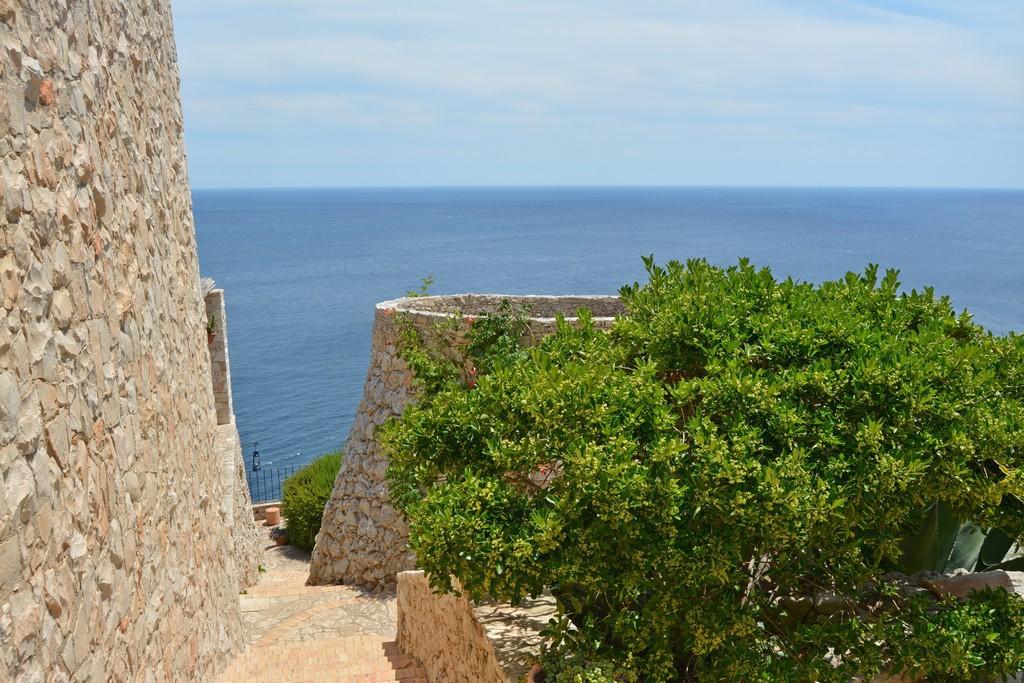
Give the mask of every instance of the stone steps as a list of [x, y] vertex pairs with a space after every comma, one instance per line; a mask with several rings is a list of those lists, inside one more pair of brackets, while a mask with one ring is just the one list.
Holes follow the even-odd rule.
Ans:
[[286, 548], [266, 548], [266, 563], [269, 569], [240, 599], [247, 645], [218, 679], [219, 683], [427, 683], [427, 674], [415, 659], [401, 653], [395, 640], [396, 608], [394, 595], [368, 592], [342, 585], [306, 586], [308, 560], [289, 558], [294, 552]]
[[220, 683], [279, 683], [283, 681], [298, 683], [427, 683], [426, 671], [412, 658], [399, 653], [397, 643], [384, 637], [355, 637], [273, 644], [268, 647], [250, 646], [221, 676]]

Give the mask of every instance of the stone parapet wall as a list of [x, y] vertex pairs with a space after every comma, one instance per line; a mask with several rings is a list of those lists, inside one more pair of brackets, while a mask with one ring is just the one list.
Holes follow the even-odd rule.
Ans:
[[235, 575], [241, 589], [256, 584], [259, 579], [259, 568], [263, 558], [264, 539], [253, 523], [253, 514], [240, 438], [233, 416], [230, 423], [217, 426], [214, 448], [214, 456], [221, 464], [223, 495], [220, 508], [221, 517], [228, 532], [231, 548], [224, 550], [235, 559]]
[[527, 678], [534, 657], [538, 654], [544, 641], [540, 634], [556, 611], [554, 599], [548, 596], [525, 600], [519, 607], [494, 604], [474, 605], [464, 596], [434, 594], [424, 573], [420, 571], [401, 572], [397, 577], [398, 644], [403, 653], [417, 658], [426, 670], [429, 680], [448, 683], [517, 683]]
[[228, 352], [226, 309], [223, 290], [215, 289], [208, 293], [204, 300], [207, 321], [213, 321], [212, 338], [208, 336], [208, 345], [210, 356], [212, 382], [217, 421], [221, 425], [231, 423], [234, 414], [231, 388], [230, 367]]
[[238, 594], [252, 573], [253, 525], [238, 523], [239, 512], [248, 510], [246, 487], [226, 488], [240, 471], [216, 444], [218, 436], [184, 151], [175, 49], [168, 0], [15, 0], [0, 0], [0, 218], [0, 443], [0, 680], [38, 681], [210, 680], [242, 642]]
[[[498, 311], [504, 300], [529, 312], [526, 343], [532, 343], [555, 329], [557, 313], [572, 319], [581, 307], [591, 311], [599, 328], [609, 326], [622, 307], [616, 296], [525, 296], [468, 294], [445, 296], [404, 298], [377, 304], [371, 342], [370, 363], [360, 404], [346, 444], [342, 465], [327, 503], [312, 558], [310, 582], [315, 584], [344, 582], [370, 588], [394, 588], [397, 573], [414, 568], [416, 559], [408, 547], [408, 529], [399, 512], [391, 505], [385, 478], [388, 461], [376, 438], [376, 429], [393, 416], [400, 414], [413, 396], [412, 374], [398, 353], [400, 320], [417, 327], [426, 343], [437, 346], [467, 330], [473, 317]], [[438, 323], [454, 317], [461, 322], [441, 340], [436, 332]]]

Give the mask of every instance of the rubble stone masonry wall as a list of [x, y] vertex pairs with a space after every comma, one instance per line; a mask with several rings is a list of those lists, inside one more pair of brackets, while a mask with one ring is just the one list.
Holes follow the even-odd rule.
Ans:
[[[451, 336], [467, 330], [473, 317], [499, 311], [503, 302], [508, 302], [516, 309], [528, 312], [527, 344], [555, 330], [557, 313], [572, 319], [581, 307], [590, 311], [597, 326], [606, 328], [623, 308], [619, 298], [607, 296], [522, 296], [468, 294], [405, 298], [377, 304], [372, 335], [369, 367], [356, 417], [346, 443], [342, 464], [324, 513], [312, 556], [310, 584], [343, 583], [374, 589], [394, 589], [397, 573], [415, 568], [415, 558], [408, 546], [408, 525], [390, 502], [386, 479], [388, 460], [376, 438], [376, 429], [394, 415], [399, 415], [414, 397], [412, 372], [398, 354], [402, 323], [415, 326], [423, 340], [443, 352], [449, 350]], [[448, 332], [439, 333], [438, 322], [457, 318], [457, 325], [440, 326]]]
[[254, 575], [255, 539], [233, 421], [218, 428], [184, 152], [177, 66], [168, 0], [0, 0], [0, 409], [0, 681], [210, 680], [242, 642], [238, 593]]
[[[550, 594], [527, 599], [517, 606], [497, 603], [472, 604], [465, 595], [440, 594], [434, 593], [423, 571], [408, 571], [397, 574], [397, 641], [402, 652], [420, 661], [430, 680], [448, 683], [518, 683], [526, 679], [546, 640], [543, 633], [551, 619], [557, 616], [555, 600]], [[453, 577], [450, 585], [461, 593], [461, 584]]]
[[204, 298], [207, 320], [213, 322], [214, 330], [212, 337], [208, 337], [211, 362], [211, 368], [217, 423], [226, 424], [233, 420], [233, 410], [226, 330], [226, 311], [223, 290], [215, 289]]

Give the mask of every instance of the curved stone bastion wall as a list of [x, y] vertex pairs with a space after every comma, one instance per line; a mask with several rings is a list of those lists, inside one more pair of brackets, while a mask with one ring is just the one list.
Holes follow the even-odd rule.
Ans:
[[517, 296], [494, 294], [466, 294], [407, 298], [379, 303], [376, 307], [369, 367], [358, 411], [345, 447], [345, 453], [314, 547], [309, 583], [348, 583], [370, 588], [394, 588], [397, 573], [414, 568], [416, 560], [408, 547], [408, 530], [398, 511], [391, 505], [385, 479], [387, 459], [376, 439], [376, 429], [393, 416], [400, 414], [413, 397], [411, 372], [398, 354], [401, 319], [417, 327], [427, 344], [445, 344], [453, 335], [438, 335], [438, 323], [454, 317], [461, 320], [461, 332], [467, 330], [472, 318], [499, 311], [506, 300], [516, 310], [525, 310], [529, 317], [524, 342], [530, 345], [555, 329], [557, 314], [563, 314], [571, 323], [581, 308], [590, 311], [598, 327], [606, 328], [623, 309], [619, 298], [612, 296]]

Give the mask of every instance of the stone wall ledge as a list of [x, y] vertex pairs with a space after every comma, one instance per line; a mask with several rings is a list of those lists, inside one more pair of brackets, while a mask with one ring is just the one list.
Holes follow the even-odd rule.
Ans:
[[950, 575], [934, 574], [928, 573], [917, 578], [916, 583], [940, 595], [951, 595], [962, 599], [972, 592], [988, 588], [999, 588], [1018, 595], [1024, 598], [1024, 572], [1014, 571], [995, 570], [982, 572], [958, 572]]
[[[403, 652], [420, 660], [428, 675], [428, 680], [447, 683], [517, 683], [526, 679], [532, 663], [531, 659], [540, 649], [543, 639], [540, 633], [556, 610], [554, 598], [548, 595], [526, 600], [517, 607], [495, 603], [472, 604], [465, 596], [439, 595], [432, 592], [428, 579], [423, 571], [406, 571], [398, 574], [397, 584], [398, 620], [398, 643]], [[458, 587], [458, 582], [453, 578], [453, 586]]]
[[595, 320], [608, 324], [624, 312], [624, 306], [617, 295], [525, 295], [465, 293], [461, 294], [415, 297], [406, 297], [378, 303], [375, 309], [385, 311], [395, 311], [416, 317], [435, 321], [456, 316], [476, 317], [501, 312], [503, 303], [508, 302], [515, 310], [525, 312], [530, 321], [553, 324], [560, 314], [568, 320], [576, 320], [579, 309], [587, 309]]

